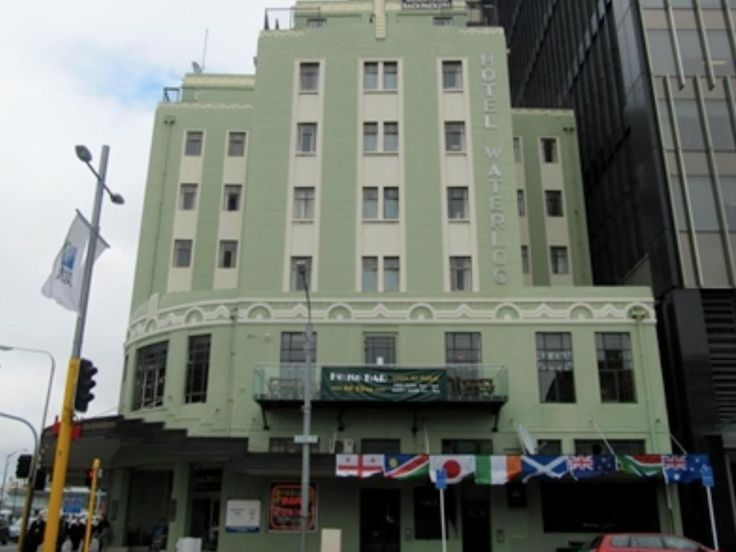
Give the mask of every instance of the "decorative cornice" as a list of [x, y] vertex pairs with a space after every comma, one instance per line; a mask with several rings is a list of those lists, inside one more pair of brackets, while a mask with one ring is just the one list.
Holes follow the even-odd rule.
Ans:
[[244, 110], [253, 109], [253, 106], [249, 104], [224, 104], [210, 103], [188, 102], [170, 103], [162, 102], [159, 106], [174, 109], [229, 109], [242, 109]]
[[472, 27], [468, 28], [464, 28], [460, 30], [460, 34], [474, 35], [476, 34], [489, 35], [498, 34], [503, 35], [504, 33], [503, 28], [499, 27]]
[[541, 115], [570, 118], [568, 117], [574, 117], [574, 110], [568, 109], [550, 109], [528, 108], [511, 108], [512, 115], [532, 115], [537, 116]]
[[255, 77], [251, 75], [217, 75], [195, 74], [190, 73], [185, 76], [183, 83], [184, 88], [191, 86], [204, 88], [213, 87], [251, 88], [255, 86]]
[[[408, 300], [312, 299], [312, 319], [318, 325], [346, 324], [373, 325], [388, 324], [437, 325], [460, 324], [511, 325], [539, 325], [554, 324], [577, 325], [634, 323], [638, 320], [645, 324], [657, 324], [651, 299], [633, 298], [560, 299], [556, 298], [536, 299], [513, 298], [500, 300]], [[215, 301], [190, 303], [164, 309], [148, 308], [146, 313], [130, 322], [127, 340], [128, 344], [168, 332], [207, 326], [238, 324], [303, 324], [307, 316], [304, 300], [275, 299]]]

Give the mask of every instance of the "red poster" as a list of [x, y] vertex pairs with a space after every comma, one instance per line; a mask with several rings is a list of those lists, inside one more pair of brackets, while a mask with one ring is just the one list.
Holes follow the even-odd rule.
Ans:
[[[300, 530], [301, 488], [300, 483], [271, 483], [271, 489], [269, 507], [269, 531], [281, 531], [296, 532]], [[317, 513], [317, 493], [315, 484], [310, 484], [309, 495], [308, 520], [308, 530], [312, 531], [316, 529]]]

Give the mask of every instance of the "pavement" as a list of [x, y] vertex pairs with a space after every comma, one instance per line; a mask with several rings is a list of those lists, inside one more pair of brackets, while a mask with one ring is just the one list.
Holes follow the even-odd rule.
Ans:
[[0, 545], [0, 552], [17, 552], [17, 543], [9, 543], [5, 545]]

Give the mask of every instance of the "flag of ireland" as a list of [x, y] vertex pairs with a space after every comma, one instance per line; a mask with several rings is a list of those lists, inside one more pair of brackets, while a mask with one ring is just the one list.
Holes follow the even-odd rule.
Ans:
[[617, 467], [619, 471], [640, 477], [653, 477], [662, 474], [662, 455], [656, 454], [648, 455], [616, 455]]
[[407, 479], [422, 476], [427, 476], [429, 472], [429, 455], [389, 454], [385, 456], [384, 477], [394, 479]]

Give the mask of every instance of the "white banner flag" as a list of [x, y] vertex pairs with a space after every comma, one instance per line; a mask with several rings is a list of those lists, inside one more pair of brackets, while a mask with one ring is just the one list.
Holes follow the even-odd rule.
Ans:
[[[54, 300], [66, 308], [78, 312], [81, 295], [81, 289], [85, 263], [86, 248], [92, 232], [91, 225], [78, 211], [72, 223], [68, 232], [63, 246], [55, 259], [51, 274], [47, 279], [42, 288], [43, 295]], [[98, 237], [94, 257], [95, 261], [109, 246], [102, 238]]]

